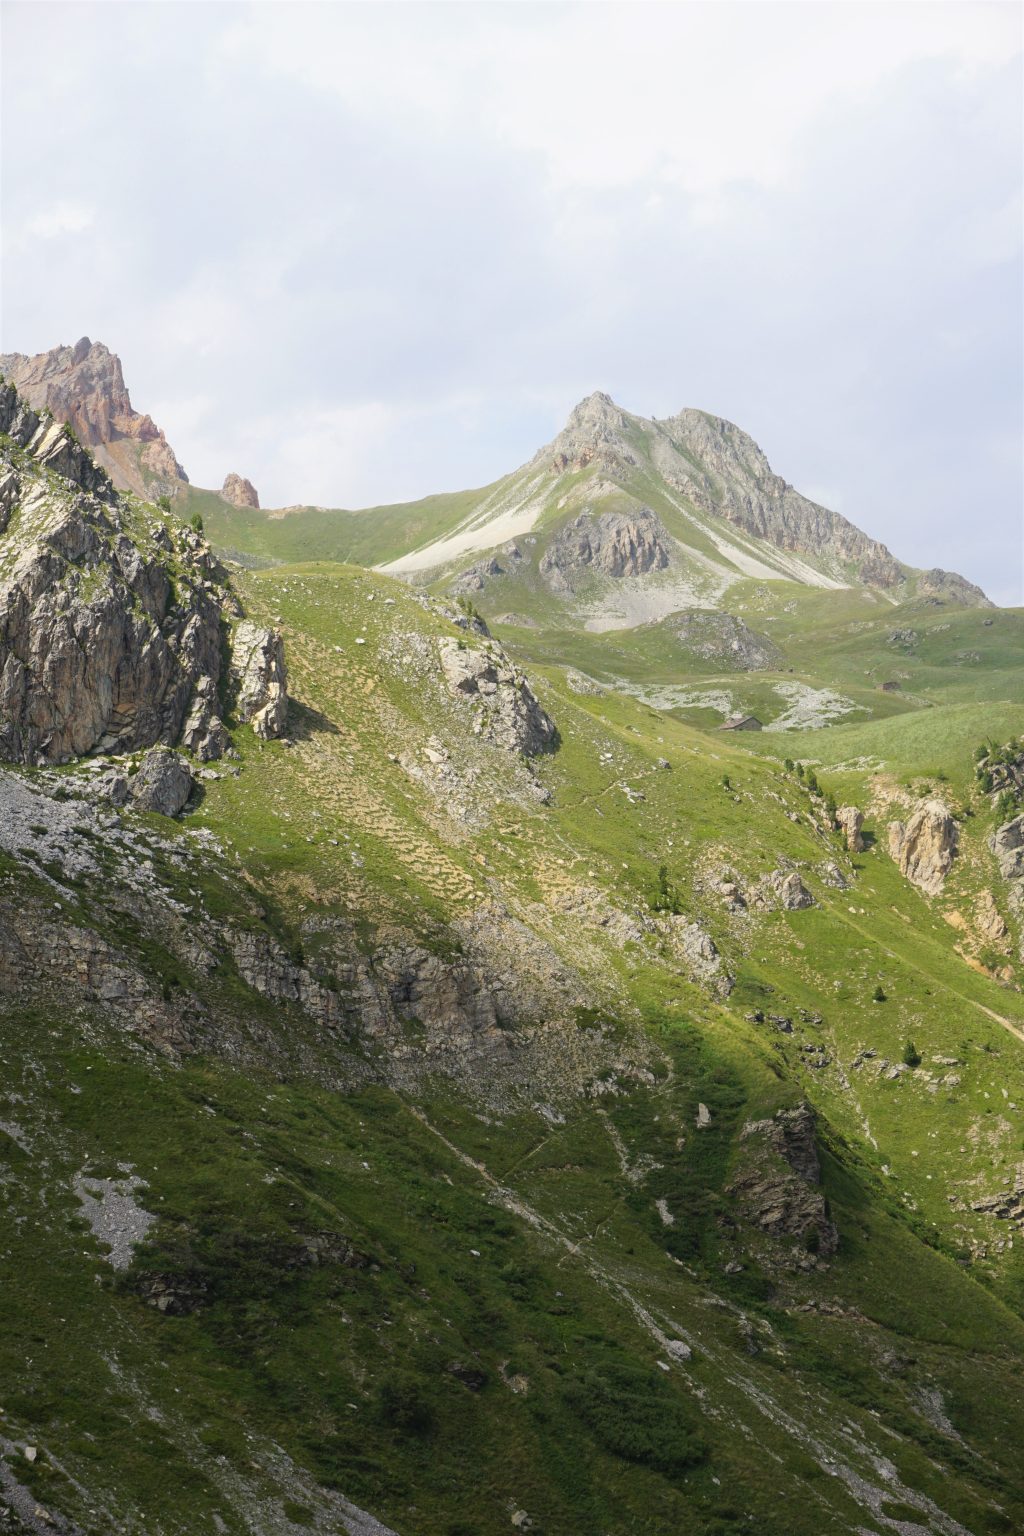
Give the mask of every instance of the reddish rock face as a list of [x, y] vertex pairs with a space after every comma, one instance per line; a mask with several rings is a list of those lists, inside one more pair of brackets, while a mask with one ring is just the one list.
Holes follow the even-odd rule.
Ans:
[[0, 356], [0, 372], [35, 410], [48, 409], [59, 421], [67, 423], [119, 488], [147, 497], [189, 479], [152, 417], [139, 413], [132, 407], [119, 358], [104, 345], [84, 337], [72, 347], [63, 346], [31, 357], [16, 353]]
[[222, 497], [233, 505], [258, 509], [260, 505], [258, 494], [251, 481], [234, 473], [229, 473], [224, 482], [221, 491]]

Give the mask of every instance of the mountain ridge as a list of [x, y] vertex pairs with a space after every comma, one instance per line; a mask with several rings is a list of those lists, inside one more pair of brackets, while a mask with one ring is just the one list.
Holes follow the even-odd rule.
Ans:
[[217, 542], [244, 558], [261, 547], [278, 547], [284, 559], [303, 554], [352, 559], [416, 580], [456, 579], [467, 554], [482, 553], [525, 535], [574, 500], [601, 503], [623, 495], [646, 510], [653, 495], [658, 513], [670, 521], [690, 577], [677, 608], [692, 606], [694, 596], [717, 606], [722, 593], [742, 574], [828, 587], [859, 584], [901, 600], [912, 592], [970, 606], [989, 603], [981, 589], [955, 572], [911, 568], [841, 515], [806, 499], [772, 469], [766, 456], [750, 436], [727, 419], [690, 407], [657, 421], [627, 412], [602, 391], [593, 392], [571, 409], [564, 428], [523, 465], [478, 491], [443, 493], [412, 503], [355, 510], [295, 507], [261, 510], [252, 484], [232, 472], [219, 492], [192, 487], [160, 429], [132, 408], [119, 359], [102, 343], [83, 340], [36, 355], [8, 354], [0, 359], [0, 369], [36, 407], [45, 406], [72, 426], [120, 486], [143, 496], [168, 494], [181, 514], [210, 514]]
[[[583, 505], [588, 514], [603, 503], [630, 502], [621, 510], [651, 516], [651, 498], [660, 501], [659, 511], [674, 522], [675, 543], [687, 552], [697, 589], [714, 602], [738, 574], [830, 587], [856, 585], [904, 596], [910, 588], [966, 604], [989, 604], [982, 590], [954, 572], [916, 570], [896, 560], [887, 546], [867, 535], [841, 515], [808, 500], [772, 470], [766, 456], [750, 436], [725, 419], [691, 407], [658, 421], [627, 413], [604, 392], [594, 392], [572, 409], [565, 427], [517, 471], [494, 484], [457, 530], [381, 566], [394, 574], [420, 577], [457, 567], [463, 554], [496, 548], [531, 533], [568, 506]], [[709, 575], [718, 576], [718, 591], [708, 581]]]

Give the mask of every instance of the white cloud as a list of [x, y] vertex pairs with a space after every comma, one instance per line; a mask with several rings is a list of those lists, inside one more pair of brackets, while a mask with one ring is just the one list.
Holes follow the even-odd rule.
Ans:
[[[529, 457], [582, 395], [601, 387], [644, 414], [698, 404], [736, 420], [758, 438], [780, 472], [922, 564], [960, 565], [981, 584], [1000, 580], [1020, 531], [1021, 266], [1020, 11], [1010, 4], [248, 4], [15, 4], [5, 10], [4, 111], [21, 131], [4, 167], [4, 227], [19, 234], [8, 247], [3, 296], [4, 346], [33, 351], [87, 333], [120, 350], [135, 404], [152, 412], [195, 480], [219, 484], [228, 468], [251, 475], [265, 502], [358, 505], [486, 482]], [[75, 101], [76, 155], [67, 156], [65, 104]]]
[[910, 63], [941, 59], [967, 75], [1006, 62], [1020, 49], [1021, 15], [1013, 5], [911, 0], [879, 5], [696, 1], [688, 4], [595, 4], [556, 6], [341, 5], [303, 8], [303, 25], [295, 25], [296, 9], [271, 5], [251, 8], [222, 37], [221, 63], [296, 81], [340, 100], [356, 117], [437, 138], [475, 132], [517, 150], [535, 153], [555, 187], [613, 187], [649, 180], [706, 195], [734, 180], [775, 185], [789, 173], [795, 144], [821, 113], [844, 103], [865, 106], [876, 87]]
[[91, 228], [96, 220], [96, 208], [80, 203], [61, 201], [43, 208], [28, 219], [20, 239], [51, 240], [80, 233]]

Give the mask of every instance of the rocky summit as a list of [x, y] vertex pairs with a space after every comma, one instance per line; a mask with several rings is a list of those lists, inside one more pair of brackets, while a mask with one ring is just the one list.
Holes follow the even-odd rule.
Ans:
[[143, 495], [177, 489], [178, 483], [187, 483], [187, 477], [162, 433], [149, 416], [134, 410], [124, 380], [120, 359], [103, 344], [83, 337], [73, 346], [63, 346], [31, 357], [16, 353], [0, 355], [0, 375], [15, 386], [26, 403], [37, 410], [47, 410], [59, 421], [69, 425], [118, 487]]
[[72, 1536], [496, 1536], [533, 1533], [984, 1536], [1024, 1529], [1019, 1449], [1024, 1425], [1024, 614], [992, 607], [964, 578], [917, 567], [785, 484], [744, 432], [698, 410], [653, 422], [592, 394], [526, 466], [483, 490], [370, 513], [297, 508], [273, 515], [239, 475], [208, 491], [176, 475], [164, 440], [135, 418], [113, 354], [89, 342], [11, 364], [0, 392], [0, 1142], [4, 1196], [0, 1528]]

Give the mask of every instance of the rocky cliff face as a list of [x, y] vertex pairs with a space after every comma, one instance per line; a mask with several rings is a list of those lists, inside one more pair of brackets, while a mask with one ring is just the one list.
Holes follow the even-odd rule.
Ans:
[[124, 380], [120, 359], [102, 344], [84, 337], [72, 347], [62, 346], [34, 356], [13, 353], [0, 356], [0, 372], [35, 410], [49, 410], [56, 419], [69, 425], [118, 487], [145, 496], [172, 490], [188, 478], [159, 428], [150, 417], [133, 409]]
[[[0, 757], [17, 762], [60, 762], [95, 751], [124, 752], [180, 741], [202, 759], [220, 756], [229, 741], [219, 711], [224, 626], [239, 609], [224, 572], [199, 534], [173, 521], [130, 506], [62, 424], [29, 408], [11, 385], [0, 386]], [[236, 633], [236, 665], [240, 672], [242, 713], [260, 733], [276, 734], [286, 709], [286, 684], [280, 641], [243, 623]]]
[[741, 1139], [747, 1146], [747, 1155], [730, 1188], [748, 1219], [772, 1240], [774, 1251], [762, 1256], [787, 1266], [808, 1267], [833, 1257], [838, 1245], [838, 1234], [821, 1189], [821, 1172], [817, 1147], [815, 1114], [806, 1101], [766, 1119], [746, 1124]]
[[663, 525], [650, 508], [638, 505], [634, 512], [611, 511], [596, 513], [587, 509], [561, 530], [549, 544], [540, 562], [541, 575], [555, 592], [570, 593], [591, 573], [619, 579], [665, 569], [670, 563], [671, 540]]
[[685, 466], [674, 476], [699, 507], [784, 550], [823, 557], [841, 566], [854, 566], [858, 581], [884, 589], [898, 586], [907, 576], [906, 570], [883, 544], [868, 537], [843, 517], [804, 498], [772, 470], [768, 460], [755, 441], [730, 422], [698, 410], [688, 409], [660, 424], [674, 445], [699, 463], [705, 474], [696, 474]]
[[212, 706], [220, 673], [221, 611], [228, 598], [223, 573], [199, 535], [167, 521], [139, 522], [117, 496], [106, 477], [58, 423], [36, 416], [9, 385], [0, 388], [0, 470], [8, 501], [0, 559], [0, 754], [12, 761], [60, 761], [98, 749], [124, 751], [177, 740], [201, 682], [211, 683], [210, 707], [195, 720], [197, 742], [214, 726]]
[[[997, 828], [990, 840], [990, 847], [995, 855], [1001, 877], [1008, 883], [1008, 897], [1010, 909], [1019, 922], [1024, 923], [1024, 815], [1019, 815]], [[1005, 935], [1006, 929], [996, 913], [987, 936], [999, 939]], [[1022, 929], [1019, 947], [1022, 959], [1024, 959], [1024, 929]]]

